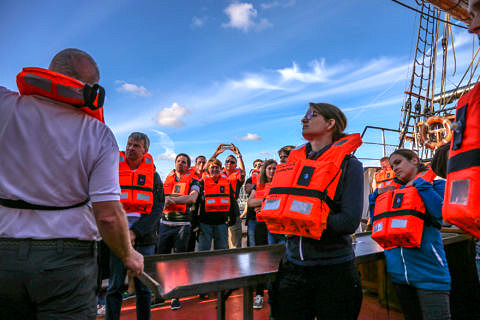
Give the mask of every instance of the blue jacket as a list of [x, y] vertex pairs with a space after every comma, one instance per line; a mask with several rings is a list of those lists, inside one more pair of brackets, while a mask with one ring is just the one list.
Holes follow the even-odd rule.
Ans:
[[[437, 290], [450, 290], [450, 285], [451, 281], [440, 231], [436, 228], [428, 224], [424, 224], [421, 244], [420, 248], [400, 247], [395, 248], [384, 251], [387, 265], [387, 270], [393, 283], [406, 284], [420, 289]], [[433, 185], [421, 178], [417, 178], [413, 183], [424, 202], [427, 211], [435, 220], [441, 224], [442, 220], [442, 209], [445, 181], [441, 180], [435, 180]], [[377, 190], [369, 196], [370, 215], [373, 219], [374, 206], [377, 195]]]

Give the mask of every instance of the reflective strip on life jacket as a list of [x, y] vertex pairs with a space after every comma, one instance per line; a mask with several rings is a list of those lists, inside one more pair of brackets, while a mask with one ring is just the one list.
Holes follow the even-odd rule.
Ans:
[[275, 233], [296, 235], [319, 239], [325, 229], [328, 215], [339, 210], [334, 204], [333, 200], [345, 163], [350, 157], [350, 153], [357, 149], [362, 143], [359, 134], [352, 134], [337, 141], [316, 160], [306, 159], [305, 146], [291, 151], [287, 163], [278, 165], [272, 182], [270, 191], [262, 205], [260, 214], [270, 231]]
[[453, 137], [451, 141], [447, 171], [447, 179], [442, 213], [445, 221], [455, 225], [477, 238], [480, 239], [480, 137], [480, 85], [477, 84], [472, 90], [461, 97], [458, 102], [456, 108], [456, 117], [453, 126]]
[[153, 204], [153, 189], [155, 169], [152, 156], [149, 154], [145, 154], [140, 165], [135, 171], [130, 169], [130, 168], [126, 161], [126, 157], [124, 152], [120, 152], [119, 159], [119, 177], [121, 190], [120, 201], [126, 213], [135, 212], [145, 214], [150, 214]]

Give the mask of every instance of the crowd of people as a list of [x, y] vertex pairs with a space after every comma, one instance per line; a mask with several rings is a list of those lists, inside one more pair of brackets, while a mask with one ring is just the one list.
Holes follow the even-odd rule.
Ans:
[[[150, 255], [238, 248], [242, 246], [242, 219], [246, 221], [248, 246], [285, 243], [285, 255], [280, 263], [275, 281], [267, 285], [272, 319], [357, 319], [363, 299], [361, 276], [354, 261], [355, 255], [351, 236], [357, 229], [362, 218], [364, 177], [362, 164], [352, 153], [362, 144], [359, 134], [346, 134], [347, 118], [339, 108], [327, 103], [311, 103], [301, 121], [301, 133], [307, 143], [298, 147], [287, 145], [278, 151], [280, 161], [256, 159], [248, 179], [240, 150], [233, 144], [220, 144], [211, 157], [197, 156], [193, 164], [188, 153], [177, 153], [173, 170], [162, 180], [155, 168], [148, 136], [140, 132], [130, 133], [124, 151], [120, 151], [114, 136], [103, 120], [104, 89], [98, 85], [100, 73], [93, 57], [78, 49], [65, 49], [54, 56], [48, 69], [24, 68], [17, 78], [19, 93], [0, 87], [0, 164], [0, 319], [94, 319], [98, 310], [98, 279], [109, 278], [109, 284], [105, 294], [105, 319], [119, 319], [126, 276], [131, 277], [136, 297], [137, 319], [151, 319], [152, 292], [137, 278], [144, 270], [143, 258]], [[386, 267], [406, 319], [451, 319], [450, 290], [454, 285], [440, 231], [445, 216], [456, 222], [476, 236], [475, 221], [463, 220], [455, 210], [470, 203], [469, 187], [476, 188], [478, 174], [472, 167], [479, 166], [471, 152], [480, 148], [473, 123], [477, 120], [479, 85], [462, 98], [457, 107], [458, 124], [455, 128], [452, 144], [440, 149], [427, 167], [413, 150], [399, 149], [382, 160], [375, 190], [368, 198], [373, 239], [384, 248]], [[480, 34], [480, 0], [471, 0], [471, 32]], [[263, 308], [265, 287], [264, 283], [256, 288], [253, 308]], [[249, 198], [241, 213], [238, 200], [242, 185]], [[179, 299], [171, 299], [171, 309], [181, 308]], [[104, 250], [97, 261], [97, 246], [101, 239]], [[225, 151], [231, 152], [223, 163], [217, 158]]]

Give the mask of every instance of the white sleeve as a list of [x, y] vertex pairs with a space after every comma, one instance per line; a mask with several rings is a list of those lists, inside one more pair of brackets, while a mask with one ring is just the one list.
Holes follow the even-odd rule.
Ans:
[[89, 195], [92, 202], [113, 201], [119, 201], [120, 199], [119, 172], [118, 174], [119, 162], [119, 149], [114, 136], [108, 127], [105, 127], [105, 133], [99, 140], [95, 142], [99, 147], [97, 158], [95, 161], [89, 177]]

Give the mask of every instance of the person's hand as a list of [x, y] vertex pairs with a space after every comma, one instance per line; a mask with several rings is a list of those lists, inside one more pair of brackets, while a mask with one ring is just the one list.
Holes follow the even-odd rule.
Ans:
[[217, 156], [225, 151], [225, 149], [221, 146], [224, 144], [220, 144], [217, 148], [213, 157], [217, 157]]
[[133, 247], [135, 244], [136, 234], [131, 230], [129, 230], [130, 240], [130, 241]]
[[232, 146], [231, 151], [233, 152], [238, 156], [240, 156], [241, 155], [239, 150], [232, 142]]
[[122, 261], [124, 265], [127, 270], [127, 274], [132, 277], [136, 277], [142, 274], [144, 269], [144, 257], [138, 252], [132, 248], [129, 255]]

